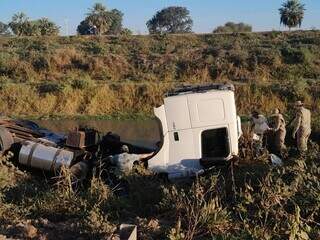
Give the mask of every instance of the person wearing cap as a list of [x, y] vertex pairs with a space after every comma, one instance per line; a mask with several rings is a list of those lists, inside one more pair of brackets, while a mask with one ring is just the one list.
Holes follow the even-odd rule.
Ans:
[[122, 153], [111, 156], [110, 155], [110, 160], [111, 164], [115, 165], [121, 172], [127, 172], [131, 171], [133, 167], [136, 162], [142, 162], [146, 159], [154, 154], [154, 152], [145, 154], [135, 154], [129, 153], [129, 147], [126, 145], [122, 145], [121, 149]]
[[311, 114], [310, 110], [306, 109], [301, 101], [297, 101], [295, 104], [296, 114], [295, 118], [293, 122], [293, 127], [294, 127], [292, 135], [293, 138], [296, 139], [297, 143], [298, 151], [303, 152], [307, 151], [307, 145], [311, 132]]
[[286, 132], [286, 123], [284, 118], [282, 114], [281, 113], [279, 108], [275, 108], [273, 111], [273, 115], [271, 117], [273, 118], [274, 124], [272, 130], [274, 133], [274, 147], [276, 152], [281, 154], [286, 148], [285, 142]]

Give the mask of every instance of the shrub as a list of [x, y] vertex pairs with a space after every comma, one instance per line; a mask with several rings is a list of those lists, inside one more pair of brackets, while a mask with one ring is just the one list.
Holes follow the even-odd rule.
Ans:
[[52, 64], [56, 66], [59, 71], [66, 69], [70, 69], [74, 71], [75, 70], [74, 67], [81, 67], [83, 59], [83, 58], [82, 54], [78, 52], [75, 48], [71, 47], [67, 47], [69, 48], [60, 48], [55, 51], [54, 54], [51, 55], [51, 60]]
[[104, 54], [106, 51], [106, 50], [101, 44], [101, 43], [95, 41], [85, 42], [85, 48], [84, 46], [85, 51], [89, 53], [89, 54], [100, 55]]
[[78, 89], [83, 90], [88, 88], [94, 85], [93, 81], [92, 80], [89, 76], [84, 77], [79, 79], [72, 80], [71, 85], [73, 89]]
[[229, 51], [229, 55], [228, 57], [229, 61], [233, 63], [236, 67], [245, 67], [247, 63], [248, 56], [248, 52], [247, 51], [239, 50], [231, 50], [233, 51]]
[[0, 52], [0, 75], [10, 75], [12, 73], [12, 69], [10, 65], [10, 61], [11, 62], [13, 57], [12, 56], [11, 54], [4, 52]]
[[[208, 179], [197, 179], [192, 185], [189, 190], [183, 189], [178, 189], [174, 187], [165, 190], [166, 197], [163, 203], [168, 209], [175, 209], [177, 221], [178, 223], [176, 228], [171, 230], [171, 239], [178, 239], [183, 236], [183, 239], [190, 240], [197, 238], [197, 235], [208, 236], [214, 237], [222, 233], [228, 229], [229, 225], [229, 218], [227, 210], [222, 206], [221, 201], [216, 191], [217, 176], [213, 176]], [[173, 238], [174, 235], [177, 238]]]
[[42, 84], [38, 86], [38, 90], [40, 94], [53, 93], [55, 93], [62, 92], [65, 87], [65, 85], [64, 84], [52, 83], [46, 83]]
[[40, 71], [49, 70], [50, 64], [47, 58], [43, 56], [38, 56], [33, 60], [32, 64], [34, 68], [36, 71]]
[[257, 58], [257, 62], [258, 64], [262, 64], [268, 66], [276, 66], [280, 64], [280, 53], [275, 49], [258, 49], [253, 53]]
[[299, 100], [307, 102], [309, 102], [310, 98], [311, 97], [309, 93], [310, 89], [308, 82], [304, 79], [300, 78], [295, 78], [293, 79], [288, 81], [287, 80], [285, 85], [279, 85], [275, 87], [272, 88], [274, 92], [279, 91], [280, 96], [285, 96], [285, 99], [290, 102], [293, 102]]
[[288, 48], [283, 48], [281, 51], [285, 63], [290, 64], [307, 64], [311, 61], [313, 56], [312, 55], [310, 51], [307, 48], [303, 48], [297, 49], [290, 47], [286, 47]]

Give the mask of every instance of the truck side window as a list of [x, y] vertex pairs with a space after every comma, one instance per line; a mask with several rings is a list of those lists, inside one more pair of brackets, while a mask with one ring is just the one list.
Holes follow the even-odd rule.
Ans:
[[218, 128], [220, 129], [215, 129], [207, 130], [202, 132], [201, 140], [202, 144], [202, 157], [205, 158], [225, 158], [229, 156], [230, 150], [229, 145], [227, 128]]

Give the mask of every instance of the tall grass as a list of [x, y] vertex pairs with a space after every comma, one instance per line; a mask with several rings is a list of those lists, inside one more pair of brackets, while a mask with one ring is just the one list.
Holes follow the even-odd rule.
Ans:
[[237, 96], [237, 103], [241, 113], [248, 113], [252, 107], [268, 113], [275, 106], [285, 110], [291, 101], [302, 99], [315, 107], [314, 101], [319, 91], [313, 87], [320, 75], [320, 67], [318, 59], [320, 58], [319, 31], [302, 32], [282, 33], [281, 32], [217, 35], [194, 35], [133, 36], [105, 37], [45, 37], [41, 39], [30, 38], [0, 38], [0, 112], [11, 115], [24, 116], [63, 115], [105, 115], [128, 112], [137, 112], [150, 114], [153, 106], [160, 104], [163, 94], [171, 87], [183, 84], [196, 84], [231, 81], [248, 85], [238, 87]]
[[305, 158], [291, 156], [285, 160], [284, 166], [272, 168], [264, 158], [253, 159], [247, 152], [240, 156], [240, 164], [233, 167], [234, 178], [228, 167], [219, 168], [208, 174], [192, 181], [172, 184], [158, 178], [146, 170], [128, 173], [120, 181], [114, 178], [110, 181], [112, 170], [108, 169], [105, 176], [93, 177], [90, 182], [76, 189], [72, 185], [69, 171], [65, 171], [60, 181], [54, 181], [43, 175], [22, 173], [5, 159], [0, 160], [0, 234], [21, 239], [26, 238], [20, 231], [21, 226], [30, 225], [36, 226], [38, 238], [45, 234], [49, 239], [83, 238], [98, 239], [111, 237], [117, 233], [117, 228], [122, 222], [137, 224], [140, 238], [145, 239], [232, 239], [318, 239], [320, 235], [320, 195], [319, 173], [320, 169], [319, 145], [313, 144]]
[[[64, 116], [64, 117], [81, 116], [97, 116], [129, 114], [144, 114], [152, 117], [153, 108], [162, 104], [166, 92], [180, 84], [166, 83], [136, 83], [128, 82], [121, 84], [95, 84], [78, 82], [76, 85], [66, 85], [48, 84], [38, 86], [34, 85], [6, 84], [1, 86], [0, 105], [0, 112], [8, 116], [37, 117]], [[298, 85], [265, 85], [250, 84], [242, 86], [236, 86], [236, 103], [238, 111], [240, 115], [248, 115], [253, 109], [257, 109], [266, 114], [270, 114], [274, 108], [279, 108], [284, 112], [292, 113], [292, 104], [299, 99], [303, 100], [313, 113], [318, 113], [319, 109], [313, 96], [318, 94], [316, 88], [308, 91], [305, 87], [301, 91]]]

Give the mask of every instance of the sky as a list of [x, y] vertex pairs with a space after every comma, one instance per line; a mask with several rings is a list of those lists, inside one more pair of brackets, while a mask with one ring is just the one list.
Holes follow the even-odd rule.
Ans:
[[[147, 34], [146, 22], [159, 10], [168, 6], [183, 6], [187, 7], [194, 22], [193, 31], [199, 33], [208, 33], [218, 26], [230, 21], [237, 22], [244, 22], [252, 25], [254, 31], [284, 30], [280, 26], [278, 9], [285, 0], [0, 0], [0, 21], [8, 23], [14, 13], [21, 12], [26, 13], [30, 19], [37, 19], [43, 17], [47, 17], [60, 26], [62, 35], [71, 35], [75, 34], [77, 25], [84, 19], [88, 10], [95, 2], [100, 2], [107, 6], [108, 10], [116, 8], [124, 13], [124, 26], [130, 29], [136, 34]], [[320, 0], [301, 0], [306, 6], [306, 11], [304, 20], [302, 26], [303, 29], [320, 29]]]

